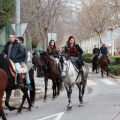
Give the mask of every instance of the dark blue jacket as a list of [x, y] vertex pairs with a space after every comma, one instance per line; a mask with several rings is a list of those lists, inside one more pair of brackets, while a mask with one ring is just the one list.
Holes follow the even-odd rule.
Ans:
[[106, 55], [108, 52], [108, 48], [105, 46], [104, 48], [103, 45], [100, 49], [101, 54]]
[[[10, 58], [14, 63], [19, 62], [20, 63], [24, 61], [25, 53], [24, 55], [24, 50], [20, 43], [15, 40], [15, 43], [14, 41], [13, 45], [11, 49]], [[8, 55], [8, 51], [10, 42], [7, 42], [5, 46], [4, 45], [4, 49], [2, 53], [3, 53], [4, 56], [5, 54]]]

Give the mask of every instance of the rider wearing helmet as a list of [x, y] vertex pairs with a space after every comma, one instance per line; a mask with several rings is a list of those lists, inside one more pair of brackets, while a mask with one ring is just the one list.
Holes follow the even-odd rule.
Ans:
[[81, 74], [83, 81], [84, 79], [84, 74], [83, 70], [82, 65], [84, 65], [82, 58], [83, 51], [78, 44], [75, 43], [75, 40], [73, 36], [70, 36], [67, 42], [67, 45], [65, 47], [65, 53], [67, 53], [70, 57], [71, 61], [76, 64], [77, 63], [79, 71]]
[[22, 63], [21, 63], [23, 67], [25, 67], [26, 72], [25, 75], [26, 83], [26, 87], [31, 90], [32, 90], [32, 87], [30, 81], [28, 68], [27, 68], [26, 64], [28, 56], [26, 47], [23, 45], [24, 40], [23, 37], [17, 37], [17, 41], [21, 44], [24, 50], [24, 59]]
[[24, 49], [22, 47], [20, 43], [19, 44], [15, 38], [14, 34], [10, 34], [9, 37], [9, 42], [5, 43], [7, 44], [5, 45], [2, 53], [3, 53], [5, 59], [11, 59], [15, 64], [16, 71], [18, 75], [19, 78], [18, 81], [19, 79], [18, 83], [20, 88], [23, 88], [24, 87], [22, 81], [22, 75], [20, 70], [21, 64], [21, 62], [23, 62], [24, 53]]

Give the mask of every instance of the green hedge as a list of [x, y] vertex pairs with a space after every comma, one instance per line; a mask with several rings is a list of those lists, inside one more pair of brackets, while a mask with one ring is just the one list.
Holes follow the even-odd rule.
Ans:
[[109, 72], [116, 75], [120, 75], [120, 64], [116, 65], [112, 65], [108, 67]]
[[83, 57], [92, 57], [92, 53], [85, 53], [87, 54], [83, 54]]
[[92, 63], [92, 58], [90, 57], [84, 57], [84, 59], [83, 60], [87, 63]]

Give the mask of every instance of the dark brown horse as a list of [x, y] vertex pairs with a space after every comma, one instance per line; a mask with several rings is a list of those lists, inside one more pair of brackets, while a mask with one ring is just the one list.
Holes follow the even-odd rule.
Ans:
[[2, 120], [7, 120], [7, 119], [3, 110], [2, 105], [2, 100], [4, 93], [7, 83], [7, 79], [8, 79], [6, 74], [1, 68], [0, 71], [0, 116], [2, 116]]
[[[44, 72], [44, 76], [45, 88], [45, 92], [44, 99], [46, 99], [47, 95], [47, 91], [48, 79], [51, 79], [53, 84], [53, 88], [52, 86], [53, 92], [53, 97], [54, 99], [56, 95], [59, 94], [60, 89], [62, 85], [61, 83], [61, 79], [59, 79], [57, 65], [56, 65], [54, 60], [50, 58], [50, 55], [49, 57], [48, 53], [44, 52], [40, 54], [40, 58], [41, 64], [43, 68]], [[56, 90], [56, 86], [57, 88], [57, 93]]]
[[107, 78], [109, 73], [108, 72], [108, 68], [109, 60], [107, 56], [108, 55], [102, 55], [99, 60], [99, 64], [101, 69], [101, 74], [103, 78], [103, 75], [104, 71], [107, 72]]
[[96, 73], [98, 73], [99, 69], [98, 56], [99, 55], [95, 54], [92, 60], [92, 71], [93, 73], [96, 69]]
[[[17, 109], [15, 108], [17, 107], [13, 107], [9, 105], [9, 100], [13, 89], [14, 90], [19, 88], [19, 86], [13, 83], [15, 83], [15, 76], [14, 78], [10, 71], [9, 67], [10, 65], [10, 61], [4, 58], [4, 57], [1, 53], [0, 55], [0, 68], [4, 70], [6, 73], [8, 77], [8, 82], [5, 90], [6, 94], [5, 104], [8, 108], [10, 111]], [[28, 108], [30, 111], [33, 104], [34, 104], [35, 96], [35, 90], [34, 75], [34, 70], [31, 68], [29, 72], [30, 79], [33, 90], [30, 90], [30, 98], [28, 94], [28, 89], [25, 87], [20, 90], [23, 92], [22, 102], [19, 108], [18, 109], [17, 113], [21, 113], [22, 108], [24, 103], [27, 97], [28, 104]], [[23, 79], [24, 87], [25, 85], [25, 79]]]

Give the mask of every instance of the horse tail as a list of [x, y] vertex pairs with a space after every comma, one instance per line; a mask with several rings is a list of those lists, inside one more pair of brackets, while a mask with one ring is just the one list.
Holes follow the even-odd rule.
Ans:
[[34, 70], [32, 69], [30, 69], [29, 74], [30, 74], [30, 78], [31, 82], [32, 90], [30, 90], [30, 95], [31, 105], [34, 106], [35, 96], [35, 85], [34, 74]]

